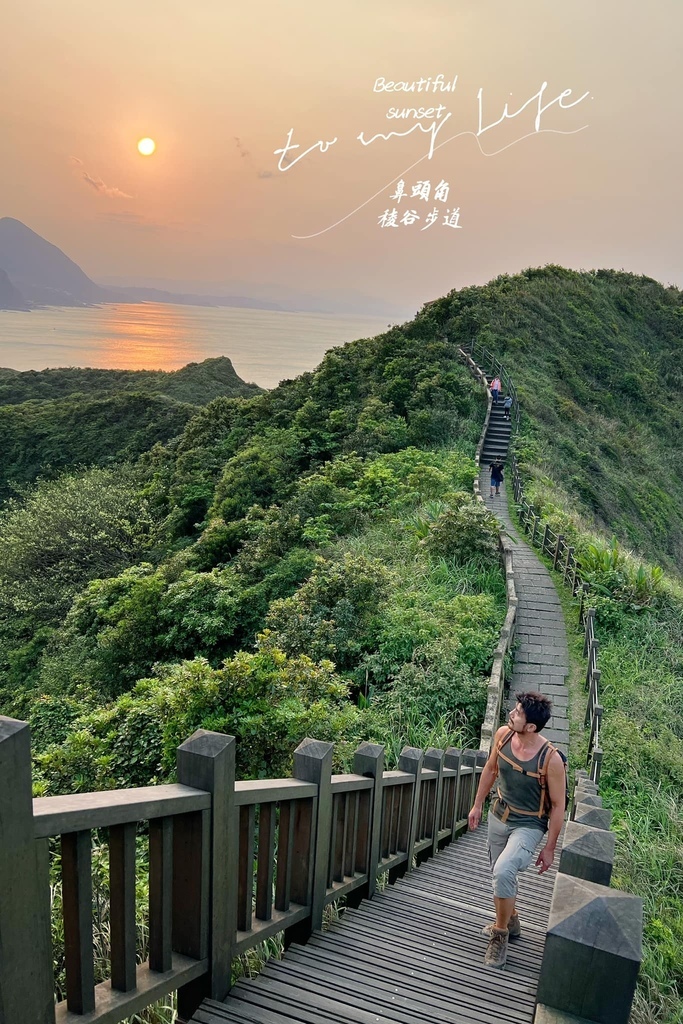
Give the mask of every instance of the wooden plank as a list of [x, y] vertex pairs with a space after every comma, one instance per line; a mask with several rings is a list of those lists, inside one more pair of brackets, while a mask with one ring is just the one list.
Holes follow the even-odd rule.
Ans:
[[65, 834], [61, 840], [63, 904], [67, 1006], [73, 1013], [84, 1014], [93, 1011], [95, 1007], [93, 949], [91, 840], [90, 831]]
[[344, 881], [334, 882], [332, 886], [326, 895], [325, 903], [326, 905], [340, 899], [343, 896], [347, 896], [366, 885], [367, 881], [367, 877], [365, 873], [356, 875], [353, 879], [345, 878]]
[[109, 835], [110, 871], [111, 987], [124, 993], [134, 989], [136, 982], [136, 940], [135, 891], [136, 827], [133, 822], [111, 827]]
[[443, 776], [444, 768], [445, 751], [437, 748], [430, 748], [426, 751], [424, 762], [428, 769], [436, 770], [437, 776], [430, 788], [432, 789], [428, 819], [428, 833], [432, 840], [431, 853], [432, 857], [438, 852], [439, 832], [442, 814], [442, 794], [444, 782]]
[[[56, 1006], [56, 1024], [116, 1024], [125, 1018], [137, 1013], [179, 987], [192, 981], [207, 972], [208, 960], [197, 961], [174, 953], [171, 970], [163, 976], [150, 970], [146, 963], [137, 968], [135, 991], [127, 993], [119, 992], [113, 989], [108, 981], [97, 986], [95, 990], [95, 999], [96, 1009], [83, 1015], [68, 1011], [65, 1001]], [[30, 1024], [25, 1017], [25, 1024]]]
[[210, 804], [210, 796], [206, 793], [187, 786], [176, 784], [50, 797], [33, 799], [34, 832], [35, 838], [46, 838], [68, 833], [135, 822], [208, 808]]
[[339, 805], [341, 801], [342, 797], [333, 795], [332, 800], [332, 818], [330, 824], [330, 843], [328, 857], [328, 876], [326, 890], [327, 891], [335, 880], [335, 858], [337, 851], [337, 837], [339, 821]]
[[420, 811], [422, 771], [422, 760], [425, 754], [413, 746], [404, 746], [398, 761], [398, 766], [401, 771], [410, 771], [416, 777], [413, 786], [413, 804], [410, 817], [411, 823], [407, 850], [408, 856], [403, 868], [410, 871], [413, 865], [413, 849], [418, 831], [419, 824], [418, 819]]
[[[361, 793], [357, 791], [348, 798], [351, 800], [350, 821], [350, 832], [347, 843], [345, 845], [345, 859], [343, 872], [345, 876], [353, 877], [356, 872], [357, 856], [357, 845], [358, 831], [360, 816], [360, 803]], [[364, 872], [364, 867], [361, 867], [361, 872]]]
[[294, 777], [303, 781], [315, 783], [318, 787], [313, 853], [312, 876], [311, 916], [310, 926], [312, 930], [321, 928], [328, 875], [332, 813], [331, 764], [334, 744], [306, 738], [297, 748], [294, 754]]
[[294, 778], [285, 779], [236, 781], [235, 786], [235, 801], [237, 806], [256, 805], [269, 802], [276, 802], [284, 800], [309, 799], [317, 795], [317, 786]]
[[372, 823], [372, 812], [375, 790], [359, 795], [359, 807], [355, 850], [354, 871], [366, 874], [370, 885], [370, 871], [374, 875], [376, 871], [376, 863], [371, 865], [371, 855], [370, 850]]
[[[180, 783], [208, 792], [211, 796], [210, 811], [204, 811], [201, 821], [201, 850], [193, 868], [196, 878], [196, 892], [202, 903], [196, 909], [197, 927], [190, 953], [200, 960], [209, 955], [210, 969], [203, 983], [194, 983], [178, 991], [178, 1012], [180, 1017], [188, 1017], [204, 996], [222, 998], [227, 995], [231, 982], [232, 945], [236, 926], [236, 900], [237, 850], [235, 790], [235, 738], [200, 728], [177, 749], [177, 772]], [[180, 953], [189, 950], [176, 947]]]
[[[370, 975], [358, 965], [349, 966], [348, 960], [337, 958], [331, 961], [309, 954], [307, 950], [296, 951], [286, 964], [275, 962], [266, 969], [266, 976], [280, 979], [307, 992], [310, 985], [324, 987], [333, 992], [340, 1001], [352, 1001], [356, 992], [360, 993], [374, 1002], [379, 1012], [395, 1006], [401, 1006], [414, 1014], [415, 1021], [450, 1019], [453, 1013], [457, 1021], [496, 1024], [500, 1021], [499, 1010], [491, 1001], [488, 1006], [482, 1000], [481, 990], [475, 999], [462, 999], [459, 991], [456, 1003], [452, 987], [438, 974], [432, 973], [429, 986], [420, 985], [420, 973], [407, 979], [405, 973], [386, 970], [381, 975]], [[518, 1014], [516, 1018], [520, 1022], [527, 1015]]]
[[310, 915], [310, 908], [291, 903], [288, 912], [280, 912], [274, 909], [270, 921], [262, 921], [253, 917], [251, 929], [247, 932], [238, 931], [236, 936], [235, 949], [236, 955], [240, 955], [271, 936], [305, 920]]
[[255, 827], [255, 805], [246, 805], [239, 808], [239, 864], [238, 887], [237, 916], [237, 930], [242, 931], [250, 931], [252, 926], [253, 874]]
[[395, 796], [396, 790], [392, 788], [386, 792], [382, 821], [382, 832], [381, 847], [382, 857], [385, 859], [390, 856], [390, 839], [392, 823], [394, 815]]
[[349, 792], [344, 792], [341, 797], [343, 814], [342, 814], [340, 842], [338, 851], [339, 855], [337, 862], [338, 864], [338, 877], [333, 880], [343, 882], [345, 875], [345, 864], [349, 825]]
[[291, 871], [291, 882], [290, 899], [297, 904], [311, 906], [312, 867], [313, 845], [317, 798], [311, 800], [296, 801], [294, 809], [294, 820]]
[[[293, 947], [291, 956], [301, 963], [307, 963], [324, 971], [333, 971], [348, 979], [362, 978], [373, 982], [382, 981], [391, 990], [400, 990], [401, 983], [417, 996], [433, 999], [433, 1009], [440, 1010], [447, 1020], [449, 1012], [455, 1011], [480, 1023], [489, 1020], [496, 1024], [501, 1020], [499, 1007], [489, 1011], [482, 1001], [482, 991], [490, 981], [490, 975], [482, 971], [484, 984], [480, 987], [456, 986], [454, 978], [444, 969], [447, 958], [442, 962], [427, 961], [417, 952], [405, 961], [390, 947], [379, 950], [368, 943], [358, 948], [348, 941], [325, 944], [315, 941], [304, 947]], [[528, 1020], [532, 997], [526, 996], [521, 999], [518, 1007], [505, 1016], [505, 1020], [511, 1022]], [[335, 939], [342, 937], [336, 932]]]
[[407, 861], [407, 852], [403, 851], [382, 861], [379, 866], [379, 873], [399, 867]]
[[275, 804], [267, 803], [260, 806], [259, 825], [257, 878], [256, 895], [256, 917], [261, 920], [267, 921], [271, 918], [273, 906], [273, 884], [275, 853], [276, 811]]
[[291, 801], [285, 801], [280, 804], [279, 813], [277, 860], [275, 902], [275, 909], [280, 912], [286, 912], [290, 905], [291, 875], [294, 834], [294, 824], [293, 805]]
[[173, 894], [172, 943], [174, 951], [201, 961], [208, 957], [210, 828], [210, 812], [205, 810], [189, 814], [175, 815], [173, 821]]
[[373, 788], [367, 804], [363, 798], [361, 805], [361, 817], [359, 822], [358, 849], [358, 869], [367, 872], [368, 881], [365, 894], [369, 899], [376, 891], [376, 879], [380, 859], [381, 823], [383, 792], [383, 779], [384, 747], [379, 744], [361, 743], [355, 752], [353, 767], [357, 773], [370, 777], [373, 783]]
[[35, 841], [32, 811], [32, 782], [30, 732], [26, 723], [0, 716], [0, 1019], [21, 1024], [50, 1024], [54, 1019], [52, 951], [50, 941], [50, 897], [48, 844], [46, 840]]
[[345, 774], [340, 775], [333, 775], [331, 779], [331, 787], [334, 794], [338, 793], [353, 792], [372, 788], [373, 784], [372, 780], [365, 777], [359, 774]]
[[149, 827], [149, 969], [161, 973], [171, 970], [172, 965], [173, 865], [173, 819], [169, 817], [151, 821]]
[[400, 770], [396, 770], [392, 771], [387, 771], [383, 772], [383, 788], [386, 788], [397, 785], [412, 785], [414, 777], [411, 773]]

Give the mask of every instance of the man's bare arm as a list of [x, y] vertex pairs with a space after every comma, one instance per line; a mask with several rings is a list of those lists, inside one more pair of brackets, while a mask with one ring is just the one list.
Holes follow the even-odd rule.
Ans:
[[498, 772], [498, 741], [503, 734], [508, 731], [507, 727], [501, 727], [495, 734], [490, 754], [480, 776], [480, 780], [473, 806], [468, 816], [468, 828], [474, 831], [478, 826], [481, 820], [484, 802], [495, 782]]

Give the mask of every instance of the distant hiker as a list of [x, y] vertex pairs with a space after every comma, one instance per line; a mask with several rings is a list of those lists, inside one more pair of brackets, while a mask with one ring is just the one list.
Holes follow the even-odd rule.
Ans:
[[493, 404], [497, 404], [498, 399], [501, 389], [501, 380], [496, 376], [490, 385], [490, 389], [492, 396], [493, 400]]
[[535, 862], [541, 875], [552, 866], [557, 841], [564, 819], [566, 786], [564, 762], [560, 754], [540, 733], [551, 717], [552, 711], [549, 699], [536, 692], [516, 693], [517, 704], [510, 714], [508, 726], [501, 727], [496, 733], [489, 758], [482, 772], [475, 800], [468, 818], [469, 829], [474, 830], [480, 825], [484, 801], [497, 780], [496, 795], [488, 814], [488, 853], [492, 871], [495, 914], [495, 922], [484, 927], [483, 932], [489, 939], [484, 959], [486, 965], [503, 968], [506, 961], [509, 938], [517, 938], [522, 934], [515, 903], [517, 892], [517, 876], [529, 866], [542, 839], [547, 836]]
[[504, 413], [504, 417], [506, 420], [510, 420], [510, 412], [513, 400], [510, 395], [506, 395], [503, 404]]
[[500, 459], [496, 459], [491, 465], [490, 470], [491, 477], [490, 484], [490, 497], [494, 497], [494, 486], [496, 495], [500, 495], [500, 485], [504, 478], [503, 465]]

